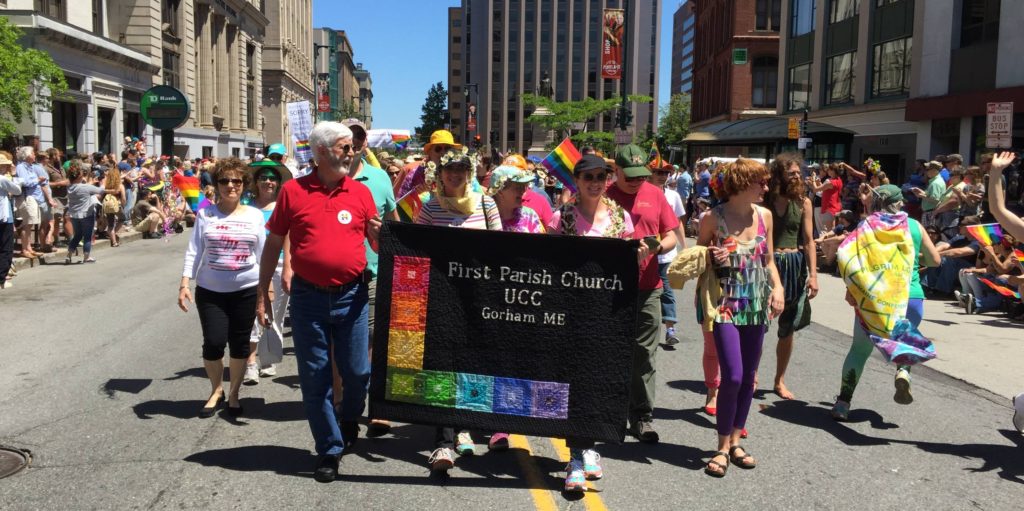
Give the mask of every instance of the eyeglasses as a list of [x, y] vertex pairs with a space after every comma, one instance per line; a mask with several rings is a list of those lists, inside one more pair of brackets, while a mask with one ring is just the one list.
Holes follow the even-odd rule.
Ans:
[[344, 146], [340, 146], [340, 148], [342, 152], [342, 154], [347, 154], [350, 152], [355, 150], [355, 146], [351, 145], [342, 145]]
[[579, 175], [580, 179], [587, 182], [598, 181], [606, 181], [608, 176], [606, 172], [596, 174], [586, 173], [580, 173]]
[[443, 153], [449, 150], [450, 146], [437, 145], [432, 148], [433, 153]]
[[625, 177], [625, 181], [633, 183], [638, 182], [645, 181], [647, 180], [649, 176], [637, 176], [633, 177]]
[[236, 179], [222, 178], [217, 180], [217, 184], [227, 186], [228, 185], [240, 186], [244, 183], [242, 179]]
[[269, 182], [271, 181], [276, 182], [280, 182], [281, 180], [278, 176], [271, 174], [266, 174], [258, 177], [257, 180], [261, 182]]

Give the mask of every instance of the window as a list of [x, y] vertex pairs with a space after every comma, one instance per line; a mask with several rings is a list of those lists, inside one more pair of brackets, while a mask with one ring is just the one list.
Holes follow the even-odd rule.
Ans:
[[816, 8], [814, 0], [791, 0], [791, 37], [797, 37], [809, 33], [814, 30]]
[[35, 9], [42, 14], [55, 19], [64, 21], [66, 17], [66, 6], [64, 0], [35, 0]]
[[248, 129], [257, 129], [256, 122], [256, 101], [257, 101], [255, 89], [255, 59], [256, 47], [251, 44], [246, 44], [246, 64], [247, 82], [246, 89], [247, 93], [246, 100], [246, 125]]
[[779, 31], [781, 12], [781, 0], [757, 0], [755, 11], [755, 26], [756, 30], [764, 30]]
[[93, 33], [102, 37], [105, 36], [104, 25], [104, 14], [103, 10], [104, 0], [92, 0], [92, 31]]
[[905, 0], [876, 0], [876, 5], [877, 7], [881, 7], [887, 5], [896, 3]]
[[852, 102], [854, 98], [854, 76], [856, 64], [856, 52], [849, 52], [831, 57], [827, 60], [826, 91], [825, 104], [836, 104]]
[[880, 97], [904, 95], [909, 94], [912, 43], [912, 38], [903, 38], [875, 45], [872, 73], [872, 97]]
[[963, 0], [960, 47], [966, 47], [978, 43], [998, 40], [1000, 5], [1000, 0]]
[[180, 0], [162, 0], [161, 4], [161, 20], [166, 28], [165, 32], [178, 37], [179, 31], [179, 18]]
[[461, 44], [461, 36], [454, 36], [452, 42], [455, 44]]
[[860, 0], [832, 0], [830, 6], [829, 23], [837, 23], [858, 15]]
[[168, 85], [175, 88], [179, 88], [179, 83], [180, 55], [167, 49], [163, 49], [163, 84]]
[[462, 25], [462, 20], [460, 19], [454, 19], [452, 22], [452, 26], [455, 27], [461, 27]]
[[810, 63], [790, 68], [788, 78], [789, 88], [787, 110], [794, 111], [809, 108], [809, 100], [811, 91], [810, 70]]
[[[778, 65], [778, 59], [773, 57], [758, 57], [753, 60], [752, 75], [753, 90], [752, 91], [752, 106], [759, 108], [775, 108], [777, 102], [776, 97], [777, 93]], [[681, 79], [686, 80], [692, 76], [684, 73]]]

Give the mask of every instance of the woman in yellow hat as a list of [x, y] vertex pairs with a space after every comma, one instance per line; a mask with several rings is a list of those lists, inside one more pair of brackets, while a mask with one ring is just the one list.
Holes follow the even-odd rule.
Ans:
[[429, 143], [424, 146], [425, 158], [417, 168], [408, 174], [398, 192], [397, 197], [401, 198], [411, 191], [425, 184], [425, 178], [427, 169], [429, 163], [433, 163], [436, 167], [440, 167], [441, 157], [451, 149], [462, 150], [463, 146], [455, 142], [452, 133], [444, 129], [432, 132]]

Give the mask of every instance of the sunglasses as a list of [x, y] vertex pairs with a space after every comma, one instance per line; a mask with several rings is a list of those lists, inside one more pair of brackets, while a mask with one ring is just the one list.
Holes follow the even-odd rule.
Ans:
[[449, 150], [451, 146], [442, 146], [438, 145], [433, 147], [432, 150], [435, 153], [443, 153]]
[[625, 177], [625, 181], [634, 183], [637, 182], [645, 181], [647, 180], [649, 176], [638, 176], [634, 177]]
[[[359, 150], [353, 145], [342, 145], [344, 146], [340, 146], [340, 148], [342, 152], [342, 154], [347, 154], [350, 152]], [[339, 146], [334, 146], [337, 147]]]
[[257, 180], [261, 182], [269, 182], [271, 181], [276, 182], [280, 182], [281, 180], [279, 177], [273, 174], [266, 174], [258, 177]]
[[587, 182], [598, 181], [606, 181], [608, 176], [606, 172], [594, 174], [588, 173], [580, 173], [579, 175], [580, 179]]
[[240, 186], [244, 183], [242, 179], [236, 179], [222, 178], [217, 180], [218, 185], [229, 185]]

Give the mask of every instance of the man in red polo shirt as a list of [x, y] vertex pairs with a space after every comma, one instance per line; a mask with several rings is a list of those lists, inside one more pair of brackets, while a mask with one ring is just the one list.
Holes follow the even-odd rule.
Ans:
[[[269, 232], [262, 256], [257, 317], [264, 326], [271, 320], [273, 291], [269, 284], [286, 235], [290, 242], [290, 261], [293, 272], [290, 302], [293, 338], [304, 407], [319, 457], [314, 473], [316, 481], [329, 482], [335, 480], [342, 451], [354, 442], [358, 433], [358, 419], [362, 414], [369, 381], [370, 365], [368, 355], [368, 275], [364, 240], [369, 239], [375, 249], [380, 225], [372, 194], [365, 185], [349, 177], [350, 170], [361, 162], [354, 150], [351, 130], [339, 122], [320, 122], [313, 128], [309, 140], [316, 164], [310, 174], [287, 182], [281, 188], [274, 211], [267, 225]], [[336, 365], [343, 380], [340, 426], [333, 407], [332, 378], [329, 356], [332, 348]]]
[[631, 144], [618, 149], [615, 160], [617, 179], [606, 192], [608, 196], [629, 212], [634, 226], [634, 239], [641, 240], [639, 256], [640, 262], [638, 328], [634, 349], [629, 416], [631, 433], [643, 443], [656, 443], [660, 439], [652, 424], [656, 381], [655, 357], [657, 349], [660, 326], [662, 322], [660, 297], [662, 285], [656, 256], [669, 252], [675, 247], [677, 242], [674, 231], [680, 224], [661, 190], [647, 181], [651, 173], [646, 166], [648, 154], [639, 147]]

